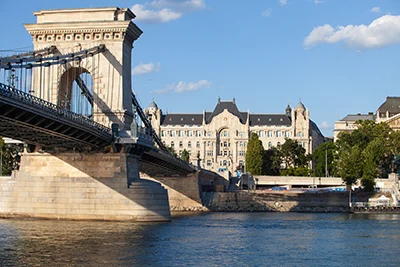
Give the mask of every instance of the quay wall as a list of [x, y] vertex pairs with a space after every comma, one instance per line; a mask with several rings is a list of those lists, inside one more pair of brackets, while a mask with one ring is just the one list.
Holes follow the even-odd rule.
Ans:
[[121, 220], [144, 221], [170, 221], [169, 203], [166, 189], [161, 187], [159, 183], [138, 179], [137, 159], [129, 155], [121, 154], [99, 154], [61, 153], [52, 155], [44, 153], [24, 153], [21, 158], [21, 165], [20, 170], [14, 173], [12, 177], [0, 179], [0, 217], [27, 217], [80, 220]]
[[313, 193], [301, 193], [279, 192], [270, 192], [266, 193], [254, 192], [239, 191], [235, 192], [203, 192], [206, 207], [211, 211], [265, 211], [288, 212], [349, 212], [349, 199], [347, 193], [335, 192], [317, 194]]

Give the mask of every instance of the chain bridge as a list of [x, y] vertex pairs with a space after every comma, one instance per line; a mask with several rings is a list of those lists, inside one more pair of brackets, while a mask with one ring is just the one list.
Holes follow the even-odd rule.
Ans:
[[[79, 186], [88, 187], [95, 180], [117, 191], [126, 198], [133, 200], [131, 191], [125, 190], [136, 188], [140, 191], [151, 187], [150, 194], [164, 192], [148, 182], [143, 182], [139, 175], [139, 171], [151, 176], [186, 176], [195, 172], [194, 167], [170, 154], [151, 126], [144, 113], [135, 94], [132, 90], [131, 71], [131, 54], [133, 43], [143, 33], [132, 21], [135, 16], [129, 9], [113, 8], [91, 8], [85, 9], [46, 10], [34, 13], [37, 18], [37, 23], [24, 25], [33, 39], [33, 51], [0, 58], [0, 136], [7, 137], [22, 141], [26, 146], [22, 154], [20, 170], [15, 173], [18, 180], [27, 182], [48, 180], [52, 183], [59, 183], [60, 188], [71, 186], [78, 180], [82, 182]], [[157, 198], [155, 211], [145, 205], [153, 202], [149, 199], [137, 201], [144, 204], [146, 212], [123, 212], [105, 216], [101, 211], [82, 213], [79, 209], [54, 215], [63, 218], [72, 218], [79, 217], [93, 219], [114, 217], [120, 219], [153, 218], [149, 220], [163, 220], [169, 216], [169, 210], [165, 212], [165, 207], [158, 207], [162, 201]], [[51, 214], [32, 215], [32, 210], [18, 210], [14, 212], [41, 217], [52, 217]], [[111, 204], [96, 199], [103, 207]], [[58, 196], [52, 195], [55, 202], [60, 201]], [[118, 183], [111, 183], [112, 176]], [[67, 179], [67, 185], [60, 184]], [[53, 207], [46, 202], [44, 206]]]

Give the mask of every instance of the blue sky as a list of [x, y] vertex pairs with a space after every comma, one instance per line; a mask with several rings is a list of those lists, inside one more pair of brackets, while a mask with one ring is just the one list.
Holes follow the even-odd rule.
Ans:
[[219, 97], [223, 100], [235, 99], [240, 110], [256, 113], [283, 113], [288, 103], [293, 107], [301, 100], [310, 111], [311, 119], [315, 121], [326, 136], [333, 136], [333, 123], [348, 114], [374, 112], [388, 96], [400, 96], [400, 1], [396, 0], [193, 0], [151, 0], [145, 1], [111, 0], [80, 0], [58, 1], [39, 0], [35, 1], [0, 1], [0, 51], [21, 48], [29, 51], [32, 41], [22, 24], [36, 22], [33, 12], [46, 9], [119, 6], [131, 8], [137, 16], [134, 21], [144, 32], [134, 45], [132, 67], [133, 86], [143, 106], [147, 107], [154, 98], [160, 108], [171, 113], [201, 113], [204, 109], [212, 111]]

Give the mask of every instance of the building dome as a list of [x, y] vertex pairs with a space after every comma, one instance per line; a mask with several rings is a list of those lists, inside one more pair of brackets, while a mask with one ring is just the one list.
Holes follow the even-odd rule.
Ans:
[[300, 101], [302, 100], [300, 100], [295, 109], [305, 109], [305, 107], [303, 103]]
[[158, 109], [158, 107], [154, 100], [153, 98], [153, 100], [148, 107], [150, 109]]

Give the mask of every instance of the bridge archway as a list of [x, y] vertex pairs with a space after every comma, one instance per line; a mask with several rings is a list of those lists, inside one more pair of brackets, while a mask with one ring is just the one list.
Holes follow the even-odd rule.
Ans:
[[62, 106], [72, 111], [86, 116], [91, 117], [93, 113], [93, 100], [89, 97], [93, 96], [94, 91], [93, 84], [93, 78], [89, 70], [83, 67], [80, 66], [76, 67], [72, 67], [68, 68], [65, 72], [61, 74], [59, 85], [57, 93], [57, 102], [59, 106]]

